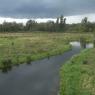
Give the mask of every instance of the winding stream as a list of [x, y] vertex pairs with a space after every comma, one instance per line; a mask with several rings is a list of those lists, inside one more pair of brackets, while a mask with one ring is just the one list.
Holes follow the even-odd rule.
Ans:
[[[24, 65], [26, 64], [21, 65], [18, 67], [13, 67], [13, 70], [8, 73], [4, 73], [6, 74], [0, 72], [0, 95], [57, 95], [59, 87], [58, 88], [59, 84], [59, 70], [61, 66], [64, 63], [70, 59], [73, 55], [78, 54], [81, 50], [82, 49], [79, 42], [73, 42], [69, 43], [72, 45], [72, 50], [67, 52], [62, 55], [54, 56], [49, 59], [48, 58], [41, 60], [33, 62], [32, 61], [32, 65]], [[94, 46], [92, 44], [88, 44], [87, 43], [86, 48], [90, 48]]]

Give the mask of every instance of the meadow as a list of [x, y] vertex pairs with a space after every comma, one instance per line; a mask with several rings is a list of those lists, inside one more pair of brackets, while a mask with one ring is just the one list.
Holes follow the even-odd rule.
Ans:
[[[80, 41], [81, 38], [84, 38], [86, 42], [93, 42], [94, 37], [92, 33], [74, 33], [50, 32], [30, 32], [28, 33], [0, 33], [0, 68], [1, 68], [3, 72], [7, 72], [7, 70], [11, 70], [14, 65], [18, 66], [20, 64], [27, 63], [25, 64], [30, 64], [33, 62], [31, 61], [39, 60], [45, 58], [49, 58], [52, 56], [62, 54], [67, 51], [68, 51], [72, 48], [69, 42], [74, 41]], [[95, 84], [94, 86], [95, 80], [95, 76], [94, 78], [95, 73], [94, 69], [95, 65], [95, 59], [94, 57], [95, 49], [87, 49], [83, 51], [79, 55], [75, 56], [64, 65], [61, 67], [60, 74], [60, 95], [95, 95]]]
[[60, 73], [61, 78], [60, 83], [60, 95], [95, 95], [95, 48], [91, 49], [87, 49], [83, 51], [78, 55], [77, 55], [72, 58], [67, 62], [66, 63], [64, 66], [62, 66]]
[[89, 33], [88, 34], [82, 33], [72, 33], [50, 32], [52, 33], [48, 32], [31, 32], [27, 33], [0, 33], [0, 68], [3, 68], [5, 64], [6, 67], [6, 63], [11, 63], [11, 65], [18, 65], [23, 63], [27, 63], [29, 64], [33, 61], [38, 60], [44, 58], [49, 58], [51, 56], [55, 55], [62, 54], [67, 51], [71, 49], [71, 46], [69, 44], [70, 41], [78, 40], [79, 41], [81, 37], [84, 37], [85, 38], [87, 42], [89, 42], [93, 41], [93, 34]]

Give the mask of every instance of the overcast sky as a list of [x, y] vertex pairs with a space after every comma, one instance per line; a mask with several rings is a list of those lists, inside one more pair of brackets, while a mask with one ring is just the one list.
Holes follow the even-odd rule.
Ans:
[[[38, 22], [47, 22], [45, 21], [49, 20], [48, 18], [55, 18], [61, 15], [62, 13], [66, 18], [67, 16], [67, 23], [76, 23], [80, 22], [83, 17], [89, 17], [90, 22], [91, 21], [95, 21], [95, 0], [0, 0], [0, 22], [1, 24], [4, 20], [8, 21], [12, 21], [21, 22], [25, 23], [28, 19], [33, 18], [37, 19]], [[42, 19], [43, 18], [45, 19]], [[53, 19], [50, 19], [51, 20]]]
[[82, 14], [95, 13], [95, 0], [0, 0], [0, 16], [5, 17], [18, 17], [22, 18], [21, 17], [27, 18], [31, 17], [36, 18], [40, 17], [39, 18], [45, 17], [46, 18], [52, 17], [50, 18], [56, 17], [62, 14], [65, 16], [79, 15]]

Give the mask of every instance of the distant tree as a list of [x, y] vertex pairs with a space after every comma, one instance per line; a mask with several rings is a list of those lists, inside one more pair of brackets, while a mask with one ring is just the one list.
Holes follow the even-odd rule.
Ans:
[[50, 19], [47, 23], [47, 29], [45, 30], [50, 31], [52, 31], [50, 32], [55, 31], [55, 25], [54, 21], [50, 21]]
[[79, 31], [86, 32], [94, 32], [95, 30], [95, 23], [93, 23], [89, 22], [87, 17], [83, 18], [81, 22], [82, 23], [72, 24], [66, 24], [66, 17], [65, 19], [63, 15], [62, 15], [56, 19], [56, 22], [50, 20], [46, 22], [42, 23], [38, 23], [34, 20], [28, 20], [26, 23], [26, 25], [24, 25], [21, 23], [12, 22], [8, 22], [4, 21], [1, 25], [0, 23], [0, 32], [11, 32], [26, 31], [48, 31], [53, 32], [51, 31], [55, 32], [54, 31], [60, 32], [59, 31], [65, 32], [63, 31], [77, 32], [81, 32]]
[[0, 32], [4, 32], [2, 31], [7, 32], [12, 32], [23, 31], [24, 27], [22, 23], [10, 22], [8, 22], [4, 21], [3, 24], [0, 25]]
[[37, 29], [38, 23], [34, 20], [28, 20], [26, 24], [26, 30], [29, 31], [36, 31]]
[[88, 22], [88, 18], [86, 16], [83, 20], [82, 18], [82, 24], [87, 24]]
[[32, 20], [28, 20], [26, 24], [26, 30], [27, 30], [31, 31], [32, 29]]
[[95, 25], [95, 24], [90, 22], [89, 22], [87, 17], [86, 16], [83, 20], [82, 18], [81, 27], [82, 28], [80, 28], [82, 32], [93, 32], [95, 28], [94, 29]]
[[84, 32], [89, 32], [88, 23], [88, 18], [86, 17], [82, 19], [81, 24], [81, 31]]
[[59, 16], [56, 21], [57, 26], [59, 23]]
[[60, 18], [60, 31], [64, 31], [65, 29], [66, 21], [66, 17], [65, 19], [63, 15], [61, 15]]
[[64, 18], [64, 24], [66, 24], [66, 18]]
[[55, 27], [55, 31], [59, 31], [59, 22], [60, 24], [59, 20], [59, 16], [56, 21]]
[[63, 30], [64, 19], [62, 18], [64, 18], [62, 14], [60, 17], [60, 30]]

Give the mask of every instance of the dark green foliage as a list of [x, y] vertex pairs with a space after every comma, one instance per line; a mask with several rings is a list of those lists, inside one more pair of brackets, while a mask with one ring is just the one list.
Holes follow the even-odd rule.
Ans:
[[60, 29], [63, 30], [64, 20], [64, 18], [62, 14], [60, 17]]
[[14, 46], [14, 42], [12, 42], [11, 45]]
[[26, 62], [27, 64], [31, 64], [32, 58], [31, 60], [31, 56], [27, 56], [26, 58]]
[[12, 60], [8, 58], [6, 60], [6, 58], [2, 60], [2, 72], [6, 72], [12, 69]]
[[63, 17], [63, 15], [60, 16], [60, 17], [59, 30], [60, 31], [65, 31], [66, 20], [67, 19]]
[[90, 22], [89, 22], [87, 17], [83, 18], [85, 19], [82, 19], [80, 30], [83, 32], [93, 32], [95, 28], [94, 29], [95, 25], [94, 27], [95, 24]]
[[88, 62], [89, 61], [85, 60], [84, 59], [83, 64], [88, 64]]
[[86, 16], [83, 20], [82, 18], [81, 27], [82, 31], [85, 32], [89, 32], [88, 29], [89, 31], [88, 26], [88, 18]]
[[52, 21], [48, 21], [45, 23], [38, 23], [34, 20], [31, 20], [31, 19], [27, 21], [25, 27], [22, 23], [10, 22], [5, 22], [2, 24], [0, 24], [0, 32], [11, 32], [26, 31], [31, 31], [29, 32], [36, 31], [48, 31], [52, 32], [53, 30], [53, 32], [57, 31], [61, 31], [65, 30], [65, 28], [66, 20], [63, 16], [62, 14], [59, 18], [58, 17], [56, 22]]
[[55, 24], [53, 21], [48, 21], [46, 25], [48, 27], [45, 29], [51, 32], [54, 32], [56, 30], [55, 27], [56, 29]]
[[37, 30], [37, 27], [38, 23], [34, 20], [29, 20], [28, 22], [27, 20], [26, 26], [26, 30], [29, 31], [33, 31]]
[[24, 27], [22, 23], [10, 22], [4, 22], [4, 23], [0, 25], [0, 32], [14, 32], [21, 31], [25, 28]]
[[0, 32], [16, 32], [23, 31], [21, 32], [25, 31], [23, 32], [27, 31], [31, 32], [34, 31], [32, 32], [37, 31], [43, 31], [54, 32], [58, 32], [62, 31], [62, 32], [66, 31], [69, 32], [67, 31], [72, 32], [91, 32], [95, 31], [95, 23], [93, 23], [89, 22], [87, 17], [86, 17], [83, 19], [82, 19], [81, 23], [73, 24], [66, 24], [66, 17], [65, 19], [63, 15], [62, 15], [56, 19], [56, 22], [55, 22], [51, 20], [48, 21], [44, 23], [39, 22], [41, 23], [38, 23], [34, 20], [31, 19], [26, 22], [26, 25], [21, 24], [23, 23], [9, 22], [5, 22], [2, 24], [0, 24]]

